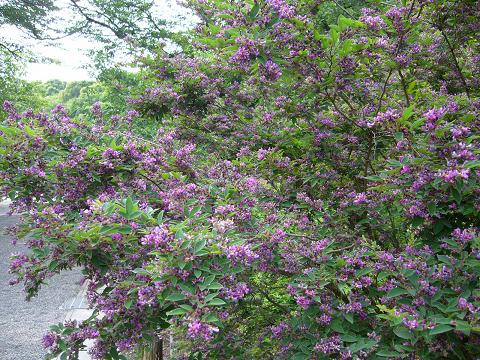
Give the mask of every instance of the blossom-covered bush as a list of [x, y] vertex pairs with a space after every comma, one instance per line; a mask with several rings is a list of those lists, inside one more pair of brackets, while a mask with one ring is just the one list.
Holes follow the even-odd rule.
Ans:
[[[12, 211], [25, 214], [15, 234], [25, 240], [33, 251], [12, 257], [11, 271], [33, 297], [43, 282], [60, 270], [81, 266], [88, 281], [88, 300], [97, 315], [80, 324], [70, 323], [54, 326], [43, 342], [53, 355], [73, 358], [86, 339], [94, 339], [93, 358], [117, 359], [134, 346], [145, 344], [160, 330], [175, 327], [184, 340], [174, 357], [196, 359], [382, 359], [474, 359], [480, 355], [479, 127], [480, 123], [478, 1], [424, 0], [369, 2], [369, 8], [345, 7], [339, 2], [269, 0], [251, 1], [192, 0], [186, 3], [203, 19], [191, 37], [191, 47], [178, 54], [141, 59], [149, 88], [127, 100], [133, 110], [106, 120], [99, 104], [94, 104], [90, 121], [72, 120], [60, 105], [49, 114], [17, 113], [11, 103], [3, 104], [9, 118], [2, 126], [0, 169], [1, 191], [13, 200]], [[336, 23], [324, 28], [327, 9], [337, 17]]]

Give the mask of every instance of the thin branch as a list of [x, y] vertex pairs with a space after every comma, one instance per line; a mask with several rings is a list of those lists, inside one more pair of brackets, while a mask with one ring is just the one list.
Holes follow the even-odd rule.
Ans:
[[270, 296], [266, 291], [255, 285], [252, 286], [261, 293], [270, 303], [283, 311], [283, 312], [288, 313], [290, 312], [290, 309], [286, 306], [282, 304], [281, 304], [271, 297]]
[[332, 98], [330, 94], [327, 92], [326, 91], [325, 95], [330, 101], [334, 107], [337, 112], [347, 120], [354, 124], [355, 125], [360, 128], [363, 128], [357, 124], [354, 119], [353, 119], [342, 112], [338, 107], [336, 103], [334, 98]]
[[156, 186], [159, 190], [163, 191], [164, 190], [157, 182], [145, 175], [139, 172], [131, 172], [147, 180]]
[[368, 140], [367, 151], [364, 168], [364, 176], [366, 177], [368, 174], [368, 169], [370, 165], [370, 160], [372, 149], [373, 142], [372, 133], [369, 133], [368, 136]]
[[125, 34], [121, 31], [120, 30], [115, 28], [110, 25], [103, 22], [95, 19], [93, 18], [89, 15], [85, 13], [84, 9], [80, 6], [78, 5], [76, 0], [70, 0], [70, 1], [73, 5], [80, 13], [86, 20], [90, 22], [106, 28], [112, 31], [117, 37], [121, 39], [125, 38]]
[[378, 106], [377, 105], [376, 116], [379, 113], [381, 108], [384, 95], [385, 95], [387, 86], [391, 76], [393, 72], [393, 68], [391, 69], [390, 69], [386, 79], [384, 83], [381, 95], [379, 99]]
[[298, 237], [304, 238], [314, 241], [320, 240], [317, 238], [302, 234], [287, 233], [286, 235], [296, 237]]
[[466, 92], [467, 95], [470, 99], [470, 94], [468, 86], [465, 78], [463, 74], [461, 69], [454, 51], [454, 49], [443, 28], [440, 28], [441, 32], [449, 49], [450, 53], [452, 57], [456, 68]]
[[327, 254], [337, 253], [338, 252], [342, 252], [346, 250], [348, 250], [352, 248], [357, 244], [355, 243], [354, 243], [350, 245], [342, 248], [334, 249], [330, 251], [327, 252]]
[[20, 54], [17, 52], [9, 48], [9, 47], [2, 43], [0, 43], [0, 47], [4, 48], [5, 50], [13, 56], [18, 59], [19, 58], [21, 58]]
[[401, 80], [401, 83], [404, 93], [407, 107], [411, 106], [410, 105], [410, 101], [408, 93], [406, 84], [405, 79], [400, 69], [401, 68], [398, 68], [398, 72]]
[[334, 3], [344, 12], [351, 18], [354, 18], [353, 14], [351, 13], [344, 7], [340, 4], [339, 4], [337, 0], [333, 0]]

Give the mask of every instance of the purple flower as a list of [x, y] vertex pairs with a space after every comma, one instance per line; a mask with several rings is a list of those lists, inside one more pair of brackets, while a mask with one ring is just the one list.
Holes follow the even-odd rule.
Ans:
[[282, 72], [280, 69], [279, 65], [270, 60], [267, 60], [263, 68], [264, 68], [263, 75], [264, 79], [272, 82], [278, 80], [282, 74]]
[[100, 119], [102, 116], [102, 106], [100, 102], [98, 101], [94, 103], [91, 109], [92, 114], [98, 119]]
[[240, 245], [235, 245], [227, 247], [226, 251], [227, 257], [230, 260], [235, 264], [239, 262], [245, 265], [249, 265], [258, 258], [258, 255], [253, 252], [248, 244], [244, 244]]
[[417, 320], [416, 319], [412, 319], [410, 320], [406, 317], [405, 316], [402, 320], [403, 324], [409, 329], [412, 330], [416, 329], [419, 325]]
[[142, 245], [152, 245], [156, 248], [158, 248], [168, 243], [168, 230], [164, 227], [160, 227], [156, 226], [151, 232], [151, 233], [143, 237], [140, 241]]
[[472, 313], [474, 313], [476, 309], [475, 310], [475, 306], [471, 303], [466, 300], [468, 299], [463, 298], [459, 298], [458, 303], [458, 308], [461, 310], [467, 310], [471, 312]]
[[458, 305], [459, 309], [464, 310], [466, 309], [468, 305], [468, 301], [464, 298], [459, 298], [458, 303]]
[[436, 124], [439, 118], [443, 115], [445, 111], [443, 108], [437, 109], [434, 108], [429, 110], [423, 114], [423, 116], [426, 120], [425, 128], [426, 130], [431, 131], [435, 129], [436, 128]]
[[284, 18], [288, 19], [293, 17], [295, 16], [295, 12], [293, 7], [288, 4], [285, 0], [268, 0], [268, 4], [277, 12], [280, 18]]
[[304, 296], [298, 296], [296, 299], [297, 304], [303, 308], [306, 309], [310, 306], [311, 302], [312, 301], [308, 298]]
[[471, 229], [466, 229], [462, 230], [458, 228], [451, 233], [452, 237], [453, 237], [460, 242], [460, 243], [465, 244], [474, 239], [474, 231]]
[[446, 169], [448, 170], [443, 170], [439, 172], [439, 176], [449, 183], [454, 183], [456, 179], [468, 179], [470, 173], [470, 169], [459, 169], [461, 170], [455, 169]]
[[201, 322], [197, 320], [194, 320], [188, 324], [187, 336], [193, 339], [196, 339], [200, 338], [206, 341], [208, 341], [212, 339], [213, 335], [213, 333], [218, 332], [218, 328], [215, 327], [211, 325]]
[[326, 314], [322, 314], [317, 320], [320, 324], [325, 326], [331, 323], [332, 319], [332, 317], [330, 315]]
[[36, 165], [28, 167], [24, 171], [25, 175], [43, 177], [47, 176], [46, 175], [45, 171], [43, 169]]
[[248, 191], [253, 192], [253, 193], [257, 191], [259, 187], [259, 184], [257, 179], [253, 177], [248, 177], [245, 181], [244, 186]]
[[367, 25], [370, 30], [378, 30], [384, 27], [385, 25], [384, 20], [379, 16], [363, 15], [365, 16], [360, 17], [360, 21], [361, 21]]
[[342, 343], [340, 336], [336, 335], [334, 336], [322, 339], [321, 342], [317, 343], [314, 348], [315, 351], [325, 354], [331, 354], [340, 351]]
[[251, 59], [256, 58], [260, 53], [257, 42], [256, 41], [244, 38], [237, 38], [236, 43], [240, 45], [236, 53], [232, 55], [232, 61], [239, 64], [244, 66], [249, 64]]
[[117, 241], [118, 241], [122, 240], [123, 236], [123, 235], [119, 233], [115, 233], [111, 235], [112, 240]]
[[270, 327], [272, 334], [274, 338], [280, 338], [283, 334], [285, 331], [289, 330], [290, 327], [289, 326], [286, 322], [280, 322], [278, 325]]
[[239, 283], [234, 286], [236, 287], [230, 288], [227, 292], [227, 297], [233, 301], [237, 301], [241, 299], [250, 292], [250, 290], [246, 283], [242, 282]]
[[59, 336], [53, 333], [48, 333], [42, 337], [42, 344], [45, 349], [51, 348], [56, 342]]

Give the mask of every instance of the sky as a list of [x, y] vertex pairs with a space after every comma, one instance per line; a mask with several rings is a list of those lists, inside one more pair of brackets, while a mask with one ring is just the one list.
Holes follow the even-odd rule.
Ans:
[[83, 67], [90, 63], [90, 58], [84, 53], [88, 50], [92, 48], [92, 46], [87, 39], [77, 36], [73, 36], [62, 40], [58, 45], [54, 46], [41, 43], [36, 45], [34, 52], [53, 59], [59, 62], [50, 64], [36, 63], [31, 63], [27, 64], [24, 77], [30, 81], [36, 80], [45, 81], [55, 79], [66, 81], [91, 80], [92, 76]]
[[[31, 42], [27, 45], [35, 53], [45, 57], [54, 59], [56, 63], [30, 63], [26, 65], [25, 72], [23, 77], [29, 81], [37, 80], [44, 81], [55, 79], [66, 81], [89, 80], [93, 80], [93, 77], [85, 67], [86, 65], [90, 64], [90, 60], [86, 52], [94, 48], [95, 45], [85, 38], [81, 36], [70, 36], [59, 41], [54, 45], [41, 41]], [[168, 20], [172, 18], [177, 14], [186, 12], [173, 0], [156, 0], [156, 4], [163, 17]], [[14, 38], [20, 38], [22, 34], [18, 33], [11, 36]], [[58, 0], [58, 5], [64, 5], [66, 0]], [[69, 16], [66, 10], [63, 14], [66, 19]]]

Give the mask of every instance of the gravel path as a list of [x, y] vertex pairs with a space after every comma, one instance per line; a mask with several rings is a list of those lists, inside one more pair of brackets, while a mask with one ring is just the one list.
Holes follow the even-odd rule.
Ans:
[[44, 352], [41, 345], [41, 338], [51, 325], [63, 321], [67, 312], [67, 308], [80, 289], [79, 280], [81, 276], [79, 271], [74, 271], [62, 273], [51, 279], [48, 285], [42, 288], [38, 296], [29, 302], [25, 302], [25, 296], [21, 285], [9, 287], [8, 282], [11, 277], [8, 273], [9, 257], [11, 253], [24, 249], [21, 245], [13, 246], [8, 237], [3, 234], [4, 229], [18, 221], [18, 217], [10, 217], [5, 215], [6, 207], [5, 203], [0, 203], [0, 360], [43, 360]]

